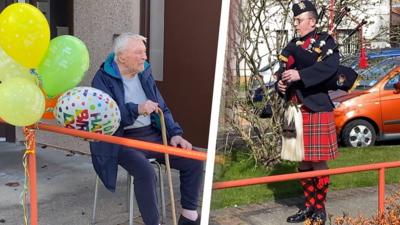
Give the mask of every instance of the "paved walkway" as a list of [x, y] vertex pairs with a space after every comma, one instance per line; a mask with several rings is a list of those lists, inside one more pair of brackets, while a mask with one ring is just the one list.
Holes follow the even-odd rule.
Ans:
[[[45, 148], [38, 147], [37, 152], [37, 166], [39, 225], [86, 225], [91, 224], [94, 194], [95, 180], [96, 176], [89, 156], [85, 155], [72, 154], [68, 152], [53, 149], [49, 147]], [[22, 162], [23, 150], [26, 148], [21, 144], [13, 144], [0, 142], [0, 225], [23, 225], [23, 211], [20, 201], [20, 196], [23, 189], [24, 181], [24, 172]], [[127, 212], [127, 196], [126, 173], [120, 168], [116, 192], [112, 193], [105, 189], [101, 183], [99, 186], [99, 194], [97, 206], [97, 213], [96, 225], [127, 225], [129, 216]], [[177, 173], [173, 171], [173, 179], [176, 200], [180, 198], [179, 193], [179, 182]], [[135, 205], [135, 224], [142, 224], [141, 217]], [[165, 191], [167, 204], [169, 204], [169, 199], [166, 176], [164, 176]], [[167, 210], [167, 224], [171, 224], [171, 213]], [[179, 201], [176, 201], [176, 207], [180, 206]], [[167, 209], [171, 208], [167, 205]]]
[[[45, 148], [39, 147], [37, 151], [37, 162], [39, 209], [39, 225], [87, 225], [91, 223], [92, 214], [94, 185], [96, 177], [92, 167], [90, 157], [86, 155], [79, 155], [53, 149], [49, 147]], [[22, 161], [24, 146], [20, 144], [12, 144], [0, 142], [0, 225], [23, 225], [23, 212], [20, 202], [20, 195], [22, 191], [24, 182], [24, 175]], [[209, 221], [214, 225], [284, 225], [286, 217], [297, 211], [297, 207], [302, 203], [302, 198], [293, 198], [284, 200], [212, 211]], [[327, 209], [330, 214], [340, 215], [344, 213], [369, 215], [376, 213], [377, 207], [377, 188], [361, 188], [329, 193]], [[126, 175], [123, 171], [119, 175], [116, 193], [112, 193], [106, 190], [100, 184], [97, 214], [97, 225], [128, 225], [128, 214], [126, 208], [127, 193], [126, 188]], [[176, 199], [179, 199], [179, 184], [178, 175], [173, 173], [174, 187]], [[392, 192], [400, 189], [400, 185], [388, 185], [386, 197]], [[143, 224], [136, 207], [135, 214], [135, 224]], [[167, 211], [167, 225], [171, 224], [170, 211]], [[180, 205], [177, 200], [176, 205]]]
[[[296, 212], [302, 203], [303, 199], [299, 197], [282, 200], [268, 202], [261, 204], [256, 204], [224, 209], [216, 210], [211, 213], [209, 225], [281, 225], [292, 224], [286, 222], [286, 218]], [[352, 216], [352, 217], [360, 215], [370, 216], [376, 214], [378, 205], [377, 200], [378, 192], [376, 187], [369, 187], [365, 188], [358, 188], [332, 192], [328, 192], [327, 207], [327, 211], [330, 215], [333, 223], [335, 217], [344, 215], [344, 214]], [[390, 194], [400, 190], [400, 185], [398, 184], [386, 186], [386, 197], [390, 196]]]

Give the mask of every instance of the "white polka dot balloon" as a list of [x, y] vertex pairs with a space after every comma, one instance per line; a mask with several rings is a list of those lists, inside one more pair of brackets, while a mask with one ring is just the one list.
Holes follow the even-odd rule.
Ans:
[[69, 128], [103, 134], [111, 135], [118, 129], [120, 121], [120, 112], [117, 104], [109, 95], [102, 91], [91, 87], [76, 87], [69, 90], [59, 97], [54, 111], [54, 115], [59, 125]]

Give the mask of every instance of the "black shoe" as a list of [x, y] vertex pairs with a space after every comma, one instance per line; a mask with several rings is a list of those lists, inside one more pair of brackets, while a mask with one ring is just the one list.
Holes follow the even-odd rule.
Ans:
[[178, 221], [178, 225], [200, 225], [200, 215], [198, 215], [198, 216], [196, 220], [196, 221], [189, 220], [189, 219], [181, 215]]
[[301, 209], [295, 214], [291, 216], [288, 217], [287, 220], [288, 223], [299, 223], [304, 221], [312, 215], [313, 215], [314, 211], [315, 210], [311, 207], [306, 207], [308, 208]]
[[326, 213], [324, 209], [320, 210], [317, 210], [313, 213], [311, 217], [312, 221], [312, 224], [315, 225], [325, 225], [325, 224], [327, 217]]

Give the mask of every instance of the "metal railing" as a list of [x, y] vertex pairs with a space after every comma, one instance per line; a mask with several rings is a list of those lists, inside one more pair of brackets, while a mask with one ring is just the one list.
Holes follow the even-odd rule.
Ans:
[[393, 168], [400, 167], [400, 161], [395, 161], [393, 162], [388, 162], [372, 164], [361, 165], [346, 167], [331, 169], [314, 171], [294, 173], [261, 177], [236, 180], [228, 181], [215, 182], [213, 185], [213, 189], [217, 190], [222, 189], [254, 185], [270, 183], [286, 181], [314, 177], [328, 175], [334, 175], [350, 173], [367, 171], [378, 170], [378, 212], [383, 214], [385, 207], [384, 208], [385, 192], [385, 169], [389, 168]]
[[[137, 149], [138, 150], [144, 150], [157, 152], [203, 161], [207, 160], [207, 154], [204, 152], [195, 151], [182, 149], [165, 145], [152, 143], [136, 140], [113, 136], [66, 128], [65, 128], [40, 122], [28, 127], [24, 127], [24, 131], [26, 142], [27, 166], [28, 167], [29, 197], [30, 204], [29, 205], [30, 209], [29, 211], [30, 215], [29, 217], [30, 225], [38, 225], [37, 181], [36, 168], [36, 139], [35, 134], [36, 130], [53, 132], [72, 136], [84, 138], [85, 140], [106, 142], [125, 146]], [[5, 122], [0, 119], [0, 123]]]

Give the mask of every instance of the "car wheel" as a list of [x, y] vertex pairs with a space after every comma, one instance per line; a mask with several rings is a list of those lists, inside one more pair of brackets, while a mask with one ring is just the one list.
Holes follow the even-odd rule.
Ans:
[[373, 126], [368, 121], [364, 120], [354, 120], [346, 125], [342, 132], [342, 133], [341, 137], [344, 145], [348, 147], [363, 147], [370, 146], [374, 145], [376, 138], [376, 132]]

